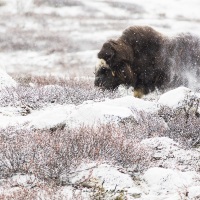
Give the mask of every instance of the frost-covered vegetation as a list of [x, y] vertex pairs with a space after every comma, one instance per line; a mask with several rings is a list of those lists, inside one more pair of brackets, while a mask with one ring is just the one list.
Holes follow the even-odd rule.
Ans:
[[61, 105], [66, 104], [74, 104], [78, 105], [88, 100], [94, 100], [98, 101], [105, 100], [106, 97], [111, 99], [115, 98], [120, 97], [119, 92], [103, 91], [94, 87], [93, 81], [88, 79], [84, 80], [77, 80], [74, 78], [66, 79], [57, 77], [31, 76], [24, 78], [25, 77], [16, 78], [19, 84], [17, 87], [12, 87], [2, 90], [0, 98], [0, 106], [14, 106], [25, 105], [30, 107], [34, 109], [38, 109], [52, 103]]
[[[50, 131], [39, 131], [21, 130], [16, 131], [12, 126], [5, 130], [1, 130], [1, 147], [0, 145], [1, 153], [0, 160], [1, 174], [1, 178], [6, 178], [11, 176], [16, 173], [34, 174], [39, 179], [48, 183], [53, 182], [58, 185], [65, 185], [69, 184], [69, 178], [78, 166], [83, 162], [91, 162], [95, 161], [100, 163], [105, 162], [125, 167], [131, 167], [134, 165], [138, 166], [134, 170], [141, 171], [148, 167], [149, 153], [142, 145], [138, 143], [139, 141], [136, 136], [129, 138], [125, 136], [122, 128], [112, 125], [102, 125], [97, 128], [87, 127], [81, 127], [77, 129], [70, 129], [66, 127], [62, 130]], [[7, 132], [17, 133], [15, 135], [11, 135]]]
[[[98, 126], [92, 126], [80, 125], [79, 127], [73, 128], [65, 124], [41, 130], [35, 129], [20, 128], [19, 126], [10, 126], [0, 129], [0, 168], [1, 172], [0, 177], [4, 190], [12, 190], [7, 194], [3, 192], [0, 197], [5, 200], [11, 198], [18, 199], [23, 198], [32, 199], [43, 195], [47, 198], [63, 199], [68, 198], [60, 191], [65, 190], [74, 191], [72, 199], [90, 198], [91, 199], [111, 199], [119, 197], [126, 199], [130, 194], [142, 196], [141, 191], [131, 193], [126, 189], [105, 189], [103, 183], [109, 180], [99, 181], [95, 182], [92, 178], [93, 170], [97, 170], [99, 166], [107, 164], [122, 170], [125, 174], [130, 176], [136, 182], [144, 184], [140, 176], [147, 170], [154, 167], [160, 167], [176, 169], [177, 167], [183, 171], [195, 171], [200, 174], [200, 155], [198, 152], [200, 145], [199, 131], [200, 133], [199, 102], [198, 96], [189, 96], [183, 100], [182, 105], [173, 109], [163, 105], [158, 106], [158, 110], [153, 113], [149, 113], [144, 111], [137, 111], [138, 119], [132, 116], [118, 119], [118, 123], [107, 122], [107, 124], [98, 123]], [[54, 77], [30, 77], [28, 81], [22, 78], [17, 80], [22, 84], [16, 87], [8, 88], [1, 90], [1, 98], [7, 93], [7, 97], [2, 98], [1, 105], [5, 107], [12, 106], [16, 107], [22, 103], [30, 108], [30, 112], [25, 113], [27, 117], [34, 109], [38, 110], [51, 104], [59, 104], [63, 105], [74, 104], [80, 104], [89, 99], [87, 95], [93, 95], [92, 100], [105, 101], [105, 98], [115, 98], [120, 94], [116, 92], [112, 94], [95, 90], [87, 80], [73, 80], [57, 79]], [[74, 177], [79, 176], [80, 171], [84, 171], [79, 169], [81, 165], [90, 165], [91, 162], [96, 164], [85, 171], [91, 170], [87, 175], [74, 181]], [[196, 183], [198, 186], [199, 181], [197, 177]], [[13, 187], [17, 190], [8, 189]], [[71, 97], [69, 103], [67, 98]], [[3, 99], [7, 100], [5, 105]], [[166, 139], [171, 137], [171, 141]]]
[[74, 0], [0, 0], [0, 158], [0, 199], [5, 200], [65, 199], [70, 200], [124, 200], [128, 199], [151, 200], [200, 200], [200, 107], [199, 103], [200, 94], [183, 87], [170, 91], [156, 92], [139, 100], [132, 96], [132, 91], [122, 87], [113, 92], [99, 90], [93, 85], [96, 54], [106, 40], [119, 36], [124, 29], [131, 25], [149, 25], [159, 31], [170, 35], [177, 32], [191, 32], [199, 34], [200, 29], [199, 0], [188, 1], [176, 0], [161, 1], [157, 0], [120, 0], [114, 1]]

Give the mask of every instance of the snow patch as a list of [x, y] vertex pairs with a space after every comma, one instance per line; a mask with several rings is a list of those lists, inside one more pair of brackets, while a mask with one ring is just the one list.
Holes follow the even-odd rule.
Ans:
[[157, 196], [164, 195], [177, 194], [181, 191], [186, 190], [186, 189], [195, 185], [199, 184], [196, 180], [200, 178], [200, 177], [197, 173], [193, 171], [183, 172], [176, 170], [161, 168], [157, 167], [153, 167], [153, 168], [148, 169], [144, 174], [143, 178], [146, 183], [148, 187], [149, 193], [149, 195], [153, 195]]
[[165, 106], [167, 106], [173, 109], [180, 107], [184, 101], [185, 100], [188, 98], [192, 97], [193, 95], [198, 96], [198, 94], [196, 94], [189, 89], [185, 87], [178, 87], [178, 88], [171, 90], [168, 92], [167, 92], [160, 96], [159, 100], [158, 101], [159, 104]]
[[67, 121], [69, 125], [73, 126], [82, 125], [80, 124], [91, 125], [89, 126], [94, 125], [101, 123], [117, 122], [124, 118], [133, 117], [137, 120], [140, 118], [139, 113], [140, 111], [147, 112], [154, 112], [158, 109], [156, 103], [145, 101], [141, 99], [135, 98], [132, 96], [125, 96], [127, 97], [123, 97], [110, 100], [111, 99], [107, 99], [103, 102], [88, 102], [88, 104], [83, 104], [79, 106], [77, 106], [75, 110], [70, 114]]
[[8, 126], [15, 126], [20, 125], [25, 127], [23, 128], [40, 129], [48, 129], [67, 125], [68, 126], [73, 128], [78, 127], [81, 125], [87, 125], [92, 126], [97, 125], [100, 123], [106, 124], [112, 122], [116, 123], [125, 118], [132, 117], [138, 120], [140, 117], [140, 112], [147, 112], [154, 113], [158, 108], [156, 103], [145, 101], [141, 99], [134, 98], [133, 96], [125, 96], [127, 97], [118, 98], [110, 100], [111, 99], [107, 99], [103, 102], [87, 101], [80, 105], [76, 106], [72, 104], [66, 105], [48, 105], [44, 108], [40, 110], [32, 110], [31, 113], [25, 116], [21, 116], [20, 113], [21, 108], [10, 108], [8, 107], [4, 108], [0, 108], [0, 127], [4, 128]]
[[[115, 189], [120, 190], [129, 189], [135, 187], [136, 187], [131, 177], [127, 174], [122, 173], [115, 167], [111, 166], [107, 164], [101, 164], [92, 168], [91, 167], [90, 163], [89, 166], [85, 165], [84, 168], [85, 170], [77, 172], [75, 176], [70, 180], [72, 184], [78, 183], [84, 180], [90, 179], [95, 180], [95, 179], [99, 181], [101, 185], [103, 183], [104, 183], [103, 186], [106, 190], [113, 190]], [[88, 170], [85, 169], [89, 168], [88, 169]]]
[[54, 106], [51, 106], [46, 108], [46, 109], [39, 111], [34, 111], [34, 113], [26, 118], [30, 121], [30, 123], [28, 127], [34, 129], [48, 129], [55, 128], [59, 126], [63, 126], [64, 127], [66, 123], [66, 120], [68, 116], [74, 107], [74, 105], [60, 106], [62, 105], [58, 105]]
[[10, 87], [16, 87], [17, 85], [16, 81], [10, 76], [6, 73], [6, 71], [1, 68], [0, 69], [0, 90], [3, 89]]

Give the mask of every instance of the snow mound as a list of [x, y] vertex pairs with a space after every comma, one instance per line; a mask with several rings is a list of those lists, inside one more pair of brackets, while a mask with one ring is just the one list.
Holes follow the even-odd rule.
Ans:
[[180, 107], [184, 102], [187, 99], [189, 99], [195, 96], [196, 98], [200, 97], [200, 94], [196, 94], [189, 89], [190, 88], [182, 87], [178, 87], [178, 88], [171, 90], [168, 92], [167, 92], [160, 96], [159, 100], [158, 101], [159, 104], [165, 106], [169, 107], [173, 109]]
[[68, 116], [73, 109], [74, 109], [74, 105], [68, 105], [64, 106], [60, 105], [55, 105], [57, 106], [50, 106], [40, 111], [35, 111], [32, 115], [28, 116], [27, 115], [27, 120], [29, 120], [30, 121], [29, 128], [34, 129], [54, 129], [60, 127], [64, 127], [66, 123], [66, 120]]
[[95, 125], [101, 123], [117, 122], [124, 118], [133, 117], [137, 120], [140, 118], [139, 113], [140, 112], [154, 112], [158, 109], [156, 103], [142, 100], [142, 99], [135, 98], [132, 96], [127, 96], [125, 97], [117, 98], [112, 100], [108, 99], [103, 102], [96, 102], [90, 101], [76, 107], [76, 109], [72, 112], [67, 121], [69, 125], [74, 126], [78, 125], [76, 124]]
[[154, 112], [158, 109], [157, 104], [153, 102], [145, 101], [141, 99], [134, 98], [133, 96], [127, 96], [122, 98], [112, 99], [113, 100], [108, 99], [103, 102], [87, 101], [80, 105], [76, 106], [72, 104], [64, 105], [48, 105], [44, 108], [40, 110], [32, 110], [29, 115], [24, 116], [20, 116], [20, 110], [16, 108], [17, 109], [11, 109], [8, 107], [0, 109], [0, 127], [15, 126], [24, 124], [24, 128], [39, 129], [49, 129], [54, 128], [58, 126], [64, 126], [66, 125], [73, 128], [78, 127], [81, 125], [95, 126], [99, 124], [106, 124], [112, 122], [116, 123], [125, 118], [132, 117], [138, 120], [140, 117], [140, 112]]
[[10, 76], [5, 72], [7, 71], [4, 71], [4, 70], [0, 68], [0, 90], [5, 88], [12, 87], [16, 87], [17, 85], [16, 81]]
[[128, 174], [120, 172], [120, 170], [113, 166], [106, 164], [105, 164], [96, 165], [91, 163], [77, 170], [78, 171], [74, 177], [70, 180], [72, 184], [74, 184], [81, 183], [84, 187], [88, 187], [89, 188], [97, 186], [97, 185], [102, 187], [106, 190], [110, 191], [119, 190], [127, 190], [129, 194], [130, 193], [141, 193], [140, 189], [136, 187], [136, 185], [132, 179]]
[[191, 196], [198, 196], [200, 192], [196, 189], [199, 188], [200, 181], [196, 180], [200, 178], [200, 177], [197, 173], [193, 171], [183, 172], [176, 170], [160, 168], [161, 167], [155, 167], [148, 169], [144, 174], [143, 178], [147, 185], [148, 191], [148, 198], [156, 200], [157, 199], [169, 199], [173, 200], [177, 199], [181, 199], [180, 197], [184, 194], [186, 198], [186, 195], [190, 197], [190, 193], [186, 194], [189, 191], [187, 190], [191, 191]]

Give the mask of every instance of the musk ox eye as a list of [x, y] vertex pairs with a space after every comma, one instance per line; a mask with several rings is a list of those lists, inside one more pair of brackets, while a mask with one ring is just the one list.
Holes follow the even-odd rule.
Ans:
[[101, 73], [105, 75], [108, 73], [108, 69], [104, 67], [101, 68]]

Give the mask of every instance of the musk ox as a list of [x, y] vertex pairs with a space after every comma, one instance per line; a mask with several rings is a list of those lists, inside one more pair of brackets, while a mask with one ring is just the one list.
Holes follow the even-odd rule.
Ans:
[[170, 88], [182, 85], [188, 87], [192, 87], [196, 89], [200, 86], [200, 40], [199, 38], [188, 33], [170, 37], [166, 36], [147, 26], [134, 26], [126, 29], [117, 40], [109, 40], [104, 43], [98, 55], [98, 62], [95, 69], [95, 86], [105, 89], [109, 89], [113, 90], [122, 84], [134, 87], [134, 96], [139, 97], [155, 90], [155, 88], [162, 89]]

